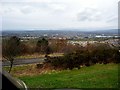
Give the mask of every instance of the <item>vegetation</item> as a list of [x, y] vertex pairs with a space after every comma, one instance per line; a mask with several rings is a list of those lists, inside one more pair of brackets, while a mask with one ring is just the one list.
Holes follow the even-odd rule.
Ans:
[[14, 36], [9, 39], [3, 41], [2, 50], [2, 54], [5, 59], [9, 61], [10, 61], [10, 65], [9, 74], [12, 68], [13, 62], [16, 56], [20, 54], [20, 39], [18, 37]]
[[77, 50], [78, 46], [76, 44], [75, 46], [71, 44], [67, 44], [67, 40], [62, 40], [64, 39], [58, 40], [60, 39], [54, 39], [52, 40], [44, 38], [40, 38], [40, 39], [31, 40], [27, 41], [22, 41], [21, 46], [21, 51], [22, 53], [20, 54], [25, 55], [29, 55], [27, 54], [32, 55], [37, 53], [38, 54], [43, 54], [58, 53], [66, 53], [71, 52], [75, 50]]
[[52, 39], [54, 40], [49, 40], [49, 45], [52, 51], [56, 53], [64, 53], [66, 48], [67, 48], [67, 40], [61, 39]]
[[[41, 54], [35, 53], [33, 54], [28, 54], [17, 56], [16, 59], [29, 59], [27, 60], [34, 58], [41, 58], [45, 57], [45, 54]], [[48, 55], [51, 57], [59, 57], [65, 55], [62, 53], [52, 53]]]
[[[119, 52], [117, 47], [112, 47], [108, 44], [102, 43], [97, 43], [91, 44], [87, 43], [87, 45], [83, 47], [77, 44], [73, 45], [67, 43], [67, 40], [48, 40], [44, 38], [33, 41], [21, 42], [19, 38], [15, 36], [11, 37], [11, 38], [3, 40], [2, 51], [3, 57], [11, 62], [11, 65], [9, 71], [7, 66], [3, 68], [7, 70], [13, 75], [20, 78], [21, 79], [31, 88], [101, 88], [99, 87], [106, 88], [117, 88], [118, 86], [118, 70], [117, 66], [120, 62], [119, 60], [120, 56], [120, 52]], [[45, 63], [41, 63], [23, 66], [17, 66], [12, 68], [13, 62], [15, 58], [19, 58], [44, 57], [44, 55], [46, 56]], [[59, 53], [64, 53], [64, 55], [61, 55], [53, 56], [54, 53]], [[53, 53], [53, 54], [50, 55], [50, 53]]]
[[91, 44], [88, 45], [85, 47], [79, 49], [71, 53], [66, 54], [62, 57], [54, 57], [52, 58], [50, 57], [46, 59], [46, 63], [50, 63], [55, 69], [59, 68], [63, 69], [67, 69], [70, 68], [68, 69], [78, 68], [79, 70], [80, 66], [88, 66], [96, 64], [97, 63], [101, 63], [99, 64], [104, 63], [104, 64], [111, 63], [120, 63], [119, 59], [120, 57], [120, 51], [119, 53], [118, 49], [114, 48], [111, 48], [109, 45], [105, 44], [100, 44], [96, 45], [98, 44], [93, 45], [95, 44], [91, 45], [93, 44], [89, 45]]
[[38, 39], [36, 46], [36, 50], [38, 53], [49, 54], [50, 53], [50, 49], [48, 45], [49, 43], [47, 42], [49, 41], [44, 38], [43, 38], [39, 40]]
[[17, 77], [18, 77], [26, 83], [29, 88], [118, 88], [118, 64], [114, 64], [110, 63], [112, 64], [105, 64], [107, 65], [102, 64], [98, 64], [88, 67], [82, 67], [81, 69], [77, 70], [78, 69], [69, 70], [55, 71], [49, 72], [45, 74], [41, 74], [41, 75], [37, 73], [36, 75], [30, 76], [30, 74], [25, 75], [20, 77], [17, 75]]
[[[12, 37], [8, 40], [5, 41], [7, 42], [3, 42], [3, 54], [4, 58], [5, 58], [11, 62], [11, 69], [13, 64], [14, 56], [15, 58], [18, 54], [19, 52], [22, 56], [23, 55], [31, 54], [31, 56], [34, 54], [39, 54], [36, 57], [40, 55], [41, 54], [47, 54], [45, 55], [47, 59], [44, 61], [46, 61], [45, 64], [50, 64], [56, 69], [60, 68], [61, 69], [71, 69], [76, 68], [80, 69], [80, 66], [89, 66], [98, 63], [105, 63], [103, 64], [112, 63], [119, 63], [120, 53], [117, 47], [112, 47], [108, 44], [102, 43], [97, 43], [91, 44], [87, 43], [86, 47], [85, 45], [84, 47], [76, 44], [75, 45], [69, 44], [67, 44], [67, 40], [62, 40], [64, 39], [58, 40], [49, 40], [49, 41], [46, 39], [45, 38], [39, 39], [36, 41], [31, 41], [31, 43], [26, 43], [24, 42], [20, 43], [20, 39], [15, 36], [13, 37]], [[58, 53], [56, 52], [64, 53], [64, 56], [60, 57], [49, 57], [48, 54], [53, 53]]]

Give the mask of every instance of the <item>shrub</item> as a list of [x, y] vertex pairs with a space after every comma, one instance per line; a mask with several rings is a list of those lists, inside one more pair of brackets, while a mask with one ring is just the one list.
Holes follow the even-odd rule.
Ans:
[[65, 54], [63, 57], [56, 57], [50, 58], [52, 57], [47, 58], [46, 61], [47, 63], [51, 63], [52, 66], [54, 66], [54, 68], [61, 68], [65, 69], [69, 68], [70, 69], [77, 68], [79, 69], [81, 65], [88, 66], [98, 63], [100, 63], [101, 65], [101, 63], [105, 64], [113, 62], [111, 63], [119, 63], [120, 53], [118, 50], [119, 49], [113, 48], [111, 47], [103, 44], [99, 44], [95, 46], [94, 45], [94, 49], [93, 46], [90, 46], [90, 48], [88, 47], [84, 49], [73, 51], [75, 52]]
[[43, 64], [36, 64], [37, 68], [42, 68], [43, 66]]

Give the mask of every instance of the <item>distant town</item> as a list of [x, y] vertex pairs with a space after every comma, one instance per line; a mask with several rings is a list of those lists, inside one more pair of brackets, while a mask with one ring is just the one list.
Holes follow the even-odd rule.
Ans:
[[116, 29], [110, 29], [112, 30], [107, 30], [101, 31], [103, 30], [90, 31], [86, 31], [70, 30], [40, 30], [36, 31], [38, 30], [32, 31], [3, 31], [2, 33], [2, 37], [3, 39], [11, 36], [18, 36], [21, 40], [22, 41], [28, 41], [32, 39], [46, 38], [50, 40], [55, 39], [60, 39], [58, 40], [62, 39], [67, 40], [67, 44], [68, 43], [75, 45], [77, 44], [82, 46], [86, 46], [88, 42], [89, 43], [98, 43], [96, 42], [103, 43], [107, 43], [111, 45], [111, 47], [112, 47], [116, 46], [115, 47], [119, 45], [118, 40], [119, 39], [118, 30]]

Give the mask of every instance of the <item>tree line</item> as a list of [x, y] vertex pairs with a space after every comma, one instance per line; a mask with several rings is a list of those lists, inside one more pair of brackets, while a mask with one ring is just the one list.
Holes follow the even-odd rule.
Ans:
[[[14, 59], [18, 56], [22, 55], [31, 54], [37, 53], [40, 54], [44, 54], [46, 56], [51, 53], [55, 53], [59, 52], [62, 53], [69, 52], [70, 50], [70, 49], [66, 47], [68, 46], [69, 48], [69, 45], [67, 45], [67, 41], [65, 40], [50, 40], [48, 41], [47, 39], [43, 38], [41, 38], [36, 41], [37, 40], [29, 41], [21, 41], [21, 39], [20, 38], [16, 36], [13, 36], [9, 38], [3, 38], [2, 41], [2, 55], [3, 59], [5, 59], [9, 61], [10, 61], [10, 68], [9, 72], [11, 71]], [[72, 48], [71, 52], [73, 50]]]

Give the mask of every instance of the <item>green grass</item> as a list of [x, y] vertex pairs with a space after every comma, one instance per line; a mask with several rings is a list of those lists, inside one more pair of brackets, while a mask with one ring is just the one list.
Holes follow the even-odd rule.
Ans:
[[82, 67], [81, 69], [77, 70], [78, 69], [71, 70], [55, 71], [50, 73], [50, 72], [46, 74], [38, 74], [31, 76], [24, 76], [18, 77], [26, 83], [29, 88], [117, 88], [118, 86], [118, 64], [106, 64], [108, 65], [101, 64], [97, 64], [89, 67]]

